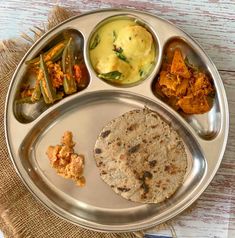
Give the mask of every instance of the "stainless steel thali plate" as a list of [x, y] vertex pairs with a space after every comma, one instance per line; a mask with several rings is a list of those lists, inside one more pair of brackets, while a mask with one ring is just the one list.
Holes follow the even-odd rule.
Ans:
[[[210, 183], [216, 172], [222, 159], [227, 141], [229, 121], [228, 105], [222, 81], [213, 63], [197, 43], [187, 34], [172, 24], [156, 16], [147, 13], [131, 10], [109, 9], [92, 12], [69, 19], [50, 31], [34, 44], [21, 61], [13, 77], [7, 97], [5, 115], [5, 130], [9, 152], [13, 163], [20, 177], [31, 192], [50, 210], [71, 222], [87, 228], [102, 231], [131, 231], [147, 228], [165, 221], [180, 213], [194, 202], [202, 193]], [[108, 121], [134, 108], [143, 108], [144, 105], [156, 111], [178, 131], [184, 141], [188, 156], [188, 167], [183, 184], [172, 197], [160, 204], [141, 204], [128, 201], [114, 193], [111, 188], [102, 181], [93, 158], [93, 146], [100, 131]], [[92, 68], [89, 57], [88, 48], [89, 39], [99, 24], [111, 18], [128, 17], [139, 21], [150, 29], [155, 39], [157, 56], [155, 66], [151, 74], [143, 82], [127, 87], [119, 87], [108, 84], [98, 78]], [[90, 76], [90, 82], [87, 88], [80, 92], [65, 98], [48, 108], [44, 108], [40, 105], [23, 108], [16, 107], [15, 99], [26, 73], [25, 61], [32, 58], [50, 42], [59, 38], [63, 30], [68, 30], [77, 35]], [[160, 68], [165, 48], [175, 40], [179, 42], [178, 47], [187, 52], [188, 57], [194, 62], [203, 67], [213, 80], [216, 90], [215, 100], [212, 109], [207, 113], [200, 115], [186, 116], [175, 111], [153, 93], [152, 86], [155, 78]], [[79, 188], [72, 182], [64, 179], [56, 174], [50, 165], [45, 153], [48, 146], [58, 144], [59, 139], [65, 130], [72, 131], [77, 145], [86, 158], [85, 175], [87, 182], [85, 188]]]

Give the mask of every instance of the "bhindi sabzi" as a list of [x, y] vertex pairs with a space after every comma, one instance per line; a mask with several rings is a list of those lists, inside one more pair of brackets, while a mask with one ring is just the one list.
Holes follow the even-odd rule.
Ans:
[[183, 57], [181, 50], [177, 48], [173, 51], [173, 55], [166, 55], [165, 59], [162, 66], [155, 88], [156, 92], [162, 96], [168, 104], [169, 104], [178, 111], [182, 110], [185, 114], [200, 114], [208, 112], [211, 108], [211, 102], [214, 96], [215, 90], [213, 85], [209, 77], [201, 70], [195, 66], [189, 63], [188, 59]]
[[75, 40], [71, 37], [65, 40], [61, 41], [45, 52], [41, 52], [39, 56], [33, 59], [26, 62], [30, 70], [34, 71], [35, 77], [33, 85], [23, 85], [20, 94], [20, 98], [16, 101], [19, 103], [34, 103], [40, 100], [44, 100], [45, 104], [52, 104], [57, 101], [68, 95], [75, 93], [82, 90], [88, 85], [89, 81], [89, 77], [87, 69], [83, 60], [76, 50]]

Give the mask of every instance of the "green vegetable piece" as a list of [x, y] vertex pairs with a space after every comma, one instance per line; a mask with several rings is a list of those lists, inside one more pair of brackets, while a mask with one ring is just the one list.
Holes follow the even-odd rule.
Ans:
[[91, 50], [95, 49], [100, 42], [100, 38], [98, 34], [97, 34], [94, 39], [90, 46], [90, 50]]
[[[54, 102], [62, 99], [64, 95], [62, 92], [58, 92], [60, 93], [55, 94]], [[46, 104], [51, 104], [51, 102], [49, 98], [47, 96], [44, 91], [42, 91], [43, 97], [44, 100]], [[43, 82], [40, 82], [40, 86], [42, 83]]]
[[77, 86], [74, 74], [74, 70], [73, 68], [75, 64], [74, 48], [74, 44], [72, 40], [72, 38], [70, 38], [63, 52], [62, 59], [62, 67], [64, 74], [63, 84], [65, 93], [67, 94], [71, 94], [77, 91]]
[[56, 100], [61, 100], [63, 98], [64, 94], [63, 92], [58, 92], [56, 95]]
[[139, 73], [140, 77], [144, 76], [144, 72], [145, 74], [144, 70], [140, 69], [139, 68]]
[[121, 73], [118, 71], [111, 71], [111, 72], [100, 74], [98, 74], [98, 77], [106, 80], [120, 80], [122, 73]]
[[31, 104], [35, 102], [32, 102], [31, 97], [31, 96], [27, 97], [26, 97], [18, 99], [15, 101], [17, 105], [18, 104], [25, 104], [23, 103]]
[[119, 59], [120, 59], [128, 63], [130, 62], [126, 59], [128, 58], [123, 54], [123, 50], [120, 46], [120, 48], [116, 48], [116, 46], [113, 50]]
[[115, 42], [117, 38], [117, 34], [116, 31], [113, 31], [113, 42]]
[[59, 49], [55, 55], [53, 55], [53, 58], [52, 56], [51, 60], [53, 63], [57, 61], [61, 58], [63, 53], [64, 47], [61, 47], [60, 50]]
[[43, 89], [43, 83], [44, 82], [40, 81], [40, 86], [44, 101], [46, 104], [51, 104], [52, 103], [46, 93]]
[[41, 97], [41, 92], [40, 83], [37, 81], [34, 89], [31, 96], [31, 101], [34, 102], [38, 101]]
[[122, 53], [116, 52], [115, 52], [118, 58], [128, 63], [130, 62], [127, 60], [126, 55], [125, 57]]
[[[60, 42], [53, 47], [51, 49], [44, 53], [43, 57], [45, 62], [50, 61], [54, 62], [61, 58], [62, 54], [66, 44], [66, 41], [64, 40]], [[24, 62], [28, 65], [32, 65], [36, 66], [40, 64], [40, 56], [34, 59]]]
[[40, 87], [45, 103], [50, 104], [54, 103], [54, 102], [56, 99], [56, 90], [53, 88], [51, 80], [49, 75], [48, 70], [44, 61], [42, 54], [40, 56], [40, 70], [42, 70], [43, 74], [43, 76], [40, 80]]

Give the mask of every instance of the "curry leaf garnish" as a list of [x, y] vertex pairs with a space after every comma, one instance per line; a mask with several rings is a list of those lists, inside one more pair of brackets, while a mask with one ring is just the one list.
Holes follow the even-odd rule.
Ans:
[[144, 70], [140, 69], [139, 70], [139, 74], [141, 78], [144, 74]]
[[120, 47], [117, 48], [115, 45], [113, 51], [114, 51], [118, 58], [128, 63], [130, 62], [126, 59], [128, 58], [123, 54], [123, 49]]
[[117, 38], [117, 34], [115, 30], [113, 32], [113, 42], [115, 42]]
[[118, 71], [113, 71], [106, 73], [98, 74], [98, 77], [103, 79], [110, 80], [110, 79], [113, 80], [118, 80], [122, 77], [120, 76], [123, 74]]
[[126, 56], [119, 52], [115, 52], [118, 58], [128, 63], [128, 61], [126, 57]]
[[97, 34], [94, 39], [90, 46], [90, 50], [95, 49], [100, 42], [100, 38], [98, 34]]

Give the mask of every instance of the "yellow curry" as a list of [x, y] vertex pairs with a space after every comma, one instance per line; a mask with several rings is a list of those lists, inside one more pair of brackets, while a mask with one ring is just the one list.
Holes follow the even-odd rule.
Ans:
[[99, 28], [92, 38], [89, 46], [90, 50], [90, 56], [91, 62], [99, 78], [120, 84], [128, 84], [136, 82], [148, 76], [152, 69], [156, 58], [156, 52], [152, 35], [144, 27], [139, 25], [134, 20], [128, 20], [122, 19], [109, 22]]

